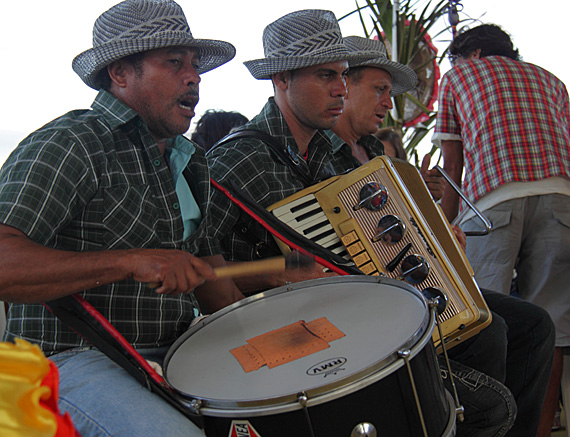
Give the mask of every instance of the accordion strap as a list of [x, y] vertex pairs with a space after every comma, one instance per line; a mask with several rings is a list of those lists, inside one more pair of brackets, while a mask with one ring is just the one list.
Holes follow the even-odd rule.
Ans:
[[301, 165], [301, 161], [299, 158], [290, 147], [286, 147], [278, 141], [271, 135], [266, 132], [254, 129], [241, 129], [227, 135], [216, 143], [212, 148], [212, 149], [232, 141], [245, 138], [254, 138], [259, 140], [270, 146], [270, 149], [287, 165], [292, 169], [294, 173], [298, 176], [305, 186], [312, 186], [315, 182], [308, 172]]
[[305, 237], [295, 230], [287, 225], [260, 206], [235, 186], [231, 191], [211, 178], [212, 185], [219, 190], [243, 211], [251, 217], [270, 233], [291, 248], [301, 253], [314, 258], [318, 263], [341, 275], [363, 275], [362, 271], [355, 267], [354, 263], [349, 261]]

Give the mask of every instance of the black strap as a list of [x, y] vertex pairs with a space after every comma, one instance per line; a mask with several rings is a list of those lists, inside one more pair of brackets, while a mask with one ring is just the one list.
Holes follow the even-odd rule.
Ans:
[[301, 180], [305, 186], [312, 186], [315, 182], [308, 172], [301, 166], [301, 161], [295, 152], [289, 147], [284, 146], [271, 135], [266, 132], [254, 129], [241, 129], [227, 135], [216, 143], [212, 148], [213, 149], [232, 141], [247, 138], [254, 138], [259, 140], [270, 146], [271, 150], [287, 165], [294, 171]]
[[268, 244], [259, 237], [259, 228], [253, 220], [245, 214], [245, 212], [241, 208], [239, 217], [232, 230], [254, 249], [256, 257], [261, 259], [270, 257], [280, 255], [280, 251], [274, 247]]
[[352, 261], [348, 261], [341, 256], [307, 238], [296, 230], [286, 224], [262, 207], [245, 193], [235, 186], [230, 189], [212, 180], [212, 184], [224, 194], [246, 214], [252, 217], [253, 220], [259, 223], [279, 239], [287, 244], [290, 242], [309, 253], [331, 264], [337, 269], [341, 270], [350, 275], [360, 275], [364, 274]]
[[101, 315], [82, 298], [78, 295], [72, 295], [44, 303], [49, 310], [64, 323], [129, 373], [142, 385], [163, 399], [202, 429], [204, 425], [202, 417], [195, 414], [190, 410], [154, 371], [154, 377], [141, 365], [142, 358], [131, 346], [132, 352], [123, 346], [120, 340], [126, 343], [125, 339], [105, 320], [107, 327], [94, 315], [95, 311], [101, 320], [105, 318]]

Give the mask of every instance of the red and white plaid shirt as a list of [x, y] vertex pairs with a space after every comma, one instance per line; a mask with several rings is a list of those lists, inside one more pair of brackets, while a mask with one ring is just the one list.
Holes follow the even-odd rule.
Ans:
[[568, 93], [564, 84], [552, 74], [537, 66], [497, 55], [474, 60], [457, 66], [445, 74], [441, 82], [437, 120], [433, 142], [439, 145], [442, 140], [463, 140], [465, 173], [463, 187], [469, 199], [476, 200], [505, 183], [515, 181], [535, 181], [556, 176], [570, 177], [570, 121]]

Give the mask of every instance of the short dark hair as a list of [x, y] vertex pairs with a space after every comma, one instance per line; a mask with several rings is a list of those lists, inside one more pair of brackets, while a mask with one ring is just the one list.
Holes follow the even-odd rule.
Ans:
[[380, 129], [373, 135], [377, 138], [383, 143], [388, 142], [394, 147], [396, 153], [395, 157], [403, 160], [407, 160], [406, 152], [403, 146], [402, 136], [391, 127], [389, 127]]
[[465, 31], [456, 36], [449, 48], [449, 53], [453, 55], [458, 55], [462, 57], [467, 57], [478, 49], [481, 49], [480, 57], [493, 56], [504, 56], [516, 60], [520, 60], [519, 50], [514, 47], [509, 34], [502, 30], [499, 26], [492, 24], [484, 24]]
[[211, 109], [206, 111], [198, 122], [195, 130], [191, 136], [191, 140], [195, 142], [207, 152], [213, 145], [230, 132], [233, 128], [241, 126], [248, 122], [247, 118], [239, 112], [231, 111], [213, 110]]

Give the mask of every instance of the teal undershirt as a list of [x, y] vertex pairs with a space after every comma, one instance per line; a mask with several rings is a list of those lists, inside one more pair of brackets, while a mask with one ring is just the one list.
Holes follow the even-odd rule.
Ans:
[[192, 156], [196, 150], [194, 145], [189, 141], [181, 137], [177, 137], [167, 142], [166, 155], [173, 178], [177, 195], [179, 200], [180, 209], [184, 226], [184, 240], [186, 240], [198, 227], [202, 219], [200, 209], [188, 184], [182, 173], [190, 161]]

